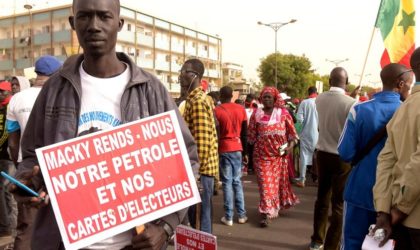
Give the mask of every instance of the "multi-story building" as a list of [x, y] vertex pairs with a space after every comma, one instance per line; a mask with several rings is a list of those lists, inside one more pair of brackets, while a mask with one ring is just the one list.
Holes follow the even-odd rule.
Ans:
[[223, 77], [223, 85], [228, 85], [232, 87], [235, 91], [239, 91], [240, 94], [246, 94], [250, 93], [250, 82], [246, 82], [248, 81], [243, 77], [243, 66], [239, 64], [228, 62], [224, 63], [223, 63], [222, 67]]
[[[141, 67], [155, 74], [167, 87], [174, 96], [178, 95], [180, 90], [178, 79], [179, 71], [184, 61], [190, 58], [198, 58], [204, 62], [206, 70], [203, 78], [213, 85], [220, 86], [221, 82], [221, 70], [222, 42], [219, 37], [210, 35], [148, 15], [121, 5], [121, 16], [125, 21], [123, 29], [119, 32], [116, 50], [127, 54]], [[31, 67], [37, 58], [46, 54], [54, 55], [64, 61], [70, 55], [82, 52], [78, 42], [76, 34], [69, 25], [68, 18], [71, 14], [71, 4], [58, 7], [31, 11], [24, 13], [0, 18], [0, 79], [14, 75], [22, 75], [25, 68]]]

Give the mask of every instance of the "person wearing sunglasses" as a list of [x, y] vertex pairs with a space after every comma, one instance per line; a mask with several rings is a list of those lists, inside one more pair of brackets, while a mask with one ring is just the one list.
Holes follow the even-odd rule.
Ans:
[[383, 68], [380, 74], [383, 86], [383, 90], [373, 96], [372, 100], [357, 104], [351, 108], [338, 146], [338, 151], [341, 159], [347, 162], [352, 162], [353, 167], [346, 183], [344, 194], [344, 216], [343, 239], [341, 243], [344, 250], [353, 249], [361, 249], [365, 237], [371, 224], [375, 224], [376, 220], [376, 212], [373, 203], [373, 196], [372, 189], [375, 182], [377, 161], [378, 154], [385, 144], [386, 138], [386, 125], [399, 107], [401, 103], [400, 98], [406, 98], [408, 93], [409, 88], [413, 81], [413, 74], [403, 65], [395, 63], [391, 63]]
[[200, 210], [195, 206], [191, 207], [188, 213], [191, 225], [197, 229], [208, 233], [212, 233], [212, 198], [214, 190], [214, 182], [219, 173], [218, 147], [216, 125], [212, 108], [201, 85], [201, 81], [204, 73], [204, 65], [199, 59], [189, 59], [183, 65], [179, 76], [179, 80], [182, 92], [186, 94], [185, 109], [183, 115], [186, 122], [196, 142], [199, 159], [199, 172], [200, 176], [199, 181], [202, 188], [201, 193], [202, 202]]

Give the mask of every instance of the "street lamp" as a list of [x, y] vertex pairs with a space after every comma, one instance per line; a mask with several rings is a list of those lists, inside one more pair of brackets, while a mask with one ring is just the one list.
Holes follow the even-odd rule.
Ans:
[[343, 59], [341, 59], [333, 60], [325, 59], [325, 61], [330, 62], [334, 64], [335, 64], [336, 67], [339, 66], [340, 63], [350, 60], [347, 58]]
[[289, 20], [291, 21], [285, 22], [281, 22], [267, 23], [263, 23], [260, 21], [257, 22], [258, 25], [263, 25], [269, 27], [273, 29], [275, 33], [275, 87], [278, 88], [277, 83], [277, 31], [282, 27], [286, 25], [292, 23], [294, 23], [298, 20], [294, 19]]
[[31, 66], [35, 65], [34, 64], [34, 59], [33, 42], [33, 23], [32, 14], [31, 9], [32, 11], [33, 6], [29, 4], [25, 4], [24, 7], [24, 8], [28, 10], [30, 21], [30, 35], [29, 33], [30, 39], [29, 37], [30, 45], [30, 53], [29, 57], [30, 57]]

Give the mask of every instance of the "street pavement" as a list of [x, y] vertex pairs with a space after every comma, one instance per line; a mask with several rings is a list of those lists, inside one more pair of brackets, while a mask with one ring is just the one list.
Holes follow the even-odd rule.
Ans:
[[245, 224], [237, 224], [237, 217], [234, 218], [234, 224], [232, 227], [224, 225], [220, 222], [220, 218], [224, 215], [223, 206], [223, 195], [220, 189], [219, 194], [213, 198], [214, 210], [214, 225], [213, 232], [217, 237], [218, 249], [222, 250], [227, 249], [251, 249], [255, 250], [259, 249], [264, 250], [272, 249], [283, 250], [308, 250], [312, 231], [313, 211], [317, 188], [311, 183], [304, 188], [292, 187], [294, 191], [300, 200], [299, 204], [292, 208], [281, 212], [279, 218], [272, 220], [272, 223], [266, 228], [261, 228], [259, 222], [261, 219], [258, 210], [259, 193], [255, 175], [242, 177], [244, 189], [245, 204], [249, 221]]
[[[310, 184], [304, 188], [300, 188], [293, 186], [294, 191], [300, 199], [300, 203], [291, 209], [281, 212], [279, 218], [273, 220], [269, 227], [265, 228], [261, 228], [259, 224], [260, 218], [258, 211], [259, 194], [255, 175], [250, 175], [242, 178], [243, 182], [246, 208], [249, 221], [245, 224], [237, 224], [237, 217], [234, 218], [234, 225], [230, 227], [225, 225], [220, 222], [220, 218], [224, 215], [223, 204], [223, 195], [222, 190], [219, 190], [219, 194], [213, 198], [214, 212], [214, 224], [213, 233], [217, 236], [218, 250], [233, 249], [268, 250], [272, 249], [281, 250], [307, 250], [309, 245], [312, 228], [314, 202], [316, 197], [316, 187]], [[0, 250], [2, 250], [5, 244], [11, 241], [11, 237], [7, 238], [0, 238]], [[169, 247], [169, 249], [174, 249], [174, 247]]]

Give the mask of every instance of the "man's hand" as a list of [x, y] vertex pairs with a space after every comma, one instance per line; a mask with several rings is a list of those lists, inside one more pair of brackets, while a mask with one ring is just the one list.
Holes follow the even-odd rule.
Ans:
[[374, 229], [373, 230], [374, 234], [378, 229], [383, 229], [385, 234], [384, 240], [381, 241], [379, 245], [379, 247], [381, 247], [385, 245], [385, 244], [389, 239], [392, 232], [391, 222], [391, 218], [390, 214], [379, 212], [376, 218], [376, 225]]
[[155, 250], [161, 249], [167, 240], [167, 235], [165, 231], [161, 226], [150, 223], [149, 223], [145, 225], [145, 229], [142, 233], [137, 235], [133, 237], [132, 242], [132, 244], [134, 249], [151, 249]]
[[[49, 197], [47, 193], [43, 189], [37, 190], [39, 194], [39, 197], [28, 196], [25, 191], [22, 190], [14, 184], [11, 183], [9, 186], [9, 192], [13, 193], [14, 196], [17, 202], [26, 203], [36, 207], [43, 206], [47, 205], [49, 202]], [[22, 174], [18, 179], [21, 183], [31, 188], [33, 188], [32, 178], [36, 176], [40, 173], [40, 169], [39, 166], [34, 166], [32, 172], [27, 172]]]
[[290, 141], [288, 143], [288, 148], [287, 146], [285, 150], [286, 152], [285, 156], [286, 155], [293, 153], [293, 150], [296, 144], [295, 140]]
[[242, 162], [244, 165], [247, 165], [249, 161], [248, 156], [249, 155], [243, 155]]
[[361, 85], [359, 85], [351, 92], [350, 96], [353, 98], [356, 98], [357, 95], [359, 95], [361, 87]]
[[406, 219], [408, 215], [400, 211], [398, 208], [394, 207], [391, 210], [391, 225], [393, 225], [393, 226], [402, 222]]

